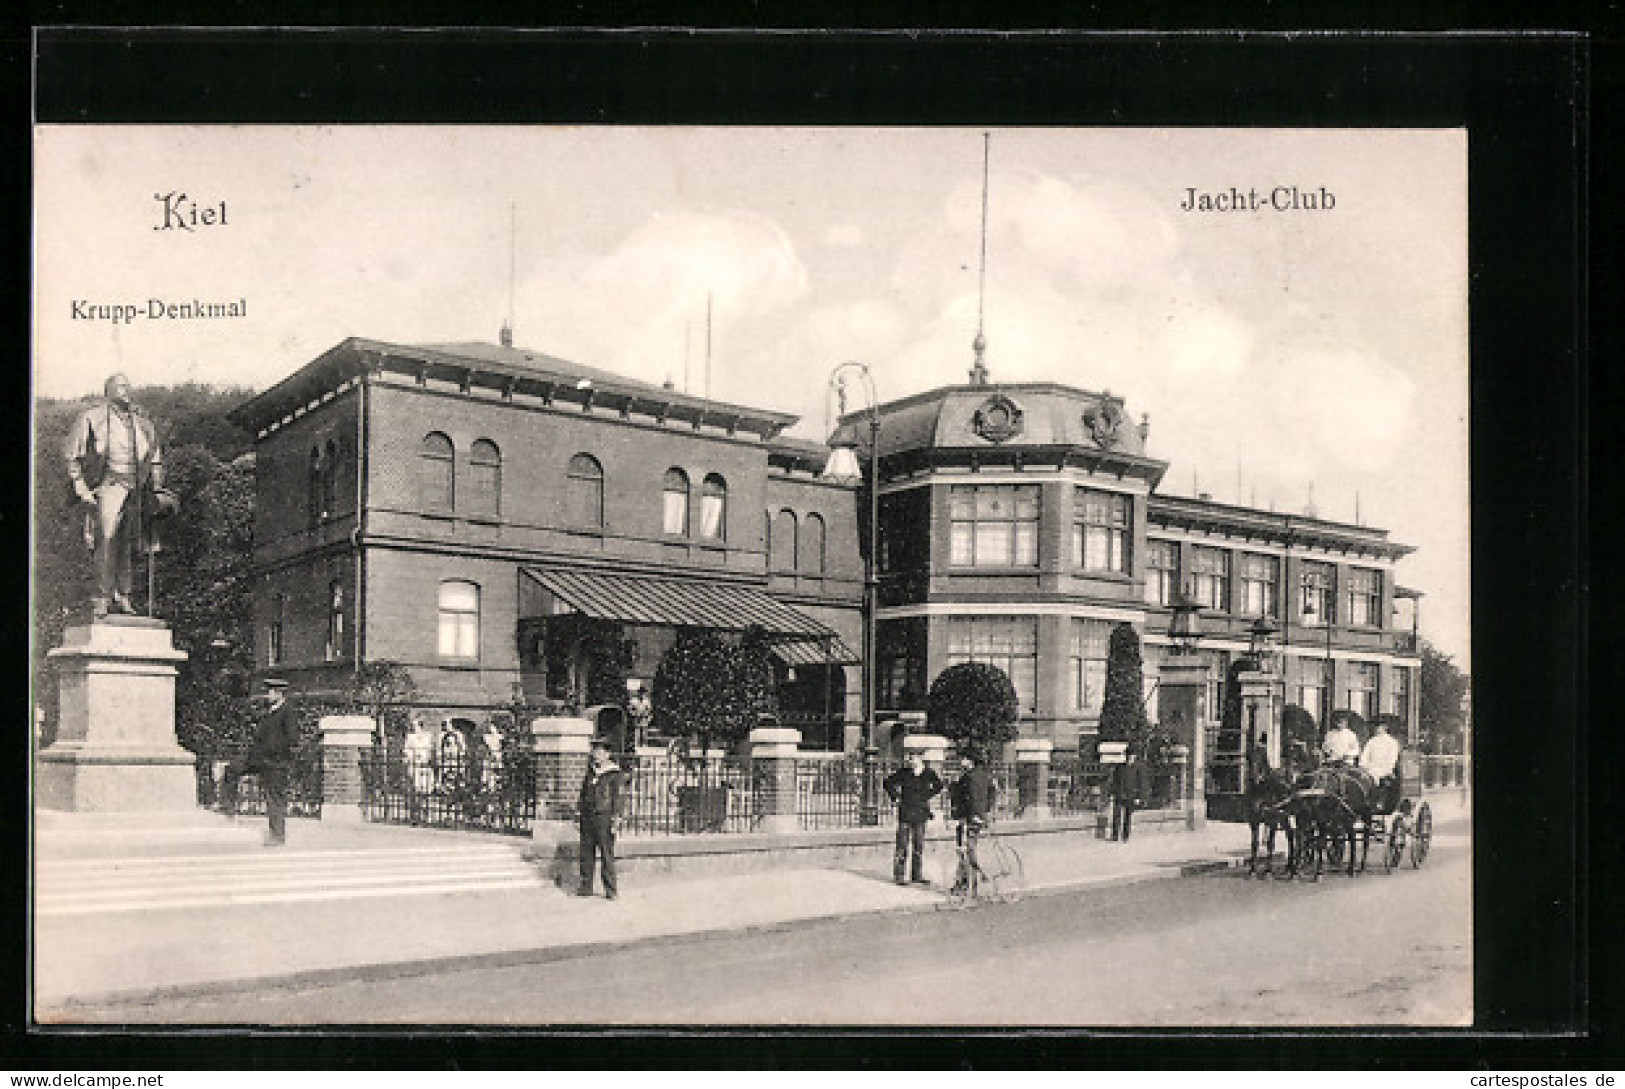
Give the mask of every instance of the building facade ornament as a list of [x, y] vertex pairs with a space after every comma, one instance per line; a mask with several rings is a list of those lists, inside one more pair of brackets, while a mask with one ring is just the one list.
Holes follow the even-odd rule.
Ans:
[[1104, 449], [1112, 449], [1122, 442], [1122, 431], [1125, 419], [1122, 409], [1108, 393], [1103, 393], [1099, 405], [1084, 411], [1083, 421], [1096, 445]]
[[1023, 411], [1014, 401], [1002, 394], [996, 394], [985, 401], [975, 411], [972, 422], [973, 429], [978, 436], [990, 442], [1001, 443], [1021, 434], [1024, 429]]

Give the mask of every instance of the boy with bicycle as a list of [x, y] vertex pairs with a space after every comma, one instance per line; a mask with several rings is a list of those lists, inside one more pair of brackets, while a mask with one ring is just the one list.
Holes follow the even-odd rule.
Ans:
[[981, 870], [977, 856], [977, 840], [988, 822], [995, 798], [996, 787], [979, 753], [967, 752], [960, 757], [961, 774], [950, 789], [951, 816], [957, 821], [956, 840], [960, 863], [953, 890], [956, 895], [977, 896]]

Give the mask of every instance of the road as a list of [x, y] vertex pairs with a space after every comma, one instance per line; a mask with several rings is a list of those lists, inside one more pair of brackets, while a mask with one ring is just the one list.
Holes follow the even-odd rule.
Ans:
[[138, 1023], [381, 1024], [685, 1024], [1158, 1026], [1163, 1025], [1463, 1025], [1471, 1019], [1471, 868], [1465, 823], [1439, 822], [1433, 852], [1422, 869], [1293, 883], [1251, 880], [1236, 872], [1050, 895], [968, 909], [850, 917], [733, 934], [648, 941], [614, 952], [468, 970], [439, 970], [398, 978], [180, 997], [82, 1010], [88, 1020]]

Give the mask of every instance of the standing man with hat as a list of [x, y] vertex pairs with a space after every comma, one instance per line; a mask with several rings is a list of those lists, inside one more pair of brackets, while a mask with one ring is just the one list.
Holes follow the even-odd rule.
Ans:
[[245, 763], [246, 769], [258, 773], [268, 818], [268, 830], [263, 843], [270, 848], [283, 846], [285, 841], [289, 767], [298, 741], [298, 730], [292, 709], [286, 698], [287, 681], [270, 677], [263, 682], [266, 692], [266, 709], [258, 721], [254, 739]]
[[131, 385], [123, 374], [114, 374], [104, 383], [104, 397], [76, 415], [65, 440], [63, 455], [75, 496], [85, 509], [85, 535], [95, 560], [96, 588], [92, 603], [95, 617], [135, 611], [131, 601], [132, 547], [152, 548], [150, 519], [173, 511], [174, 498], [162, 490], [163, 474], [162, 454], [154, 425], [131, 401]]
[[624, 775], [611, 758], [609, 740], [599, 737], [592, 742], [589, 763], [578, 797], [580, 896], [592, 896], [594, 892], [594, 872], [600, 860], [606, 899], [615, 900], [618, 895], [615, 861], [615, 824], [622, 814], [625, 796]]

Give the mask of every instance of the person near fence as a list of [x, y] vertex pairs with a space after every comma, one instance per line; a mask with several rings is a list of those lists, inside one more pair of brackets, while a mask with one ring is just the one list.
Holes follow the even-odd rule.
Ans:
[[1130, 839], [1133, 812], [1142, 806], [1149, 791], [1149, 780], [1139, 744], [1131, 744], [1126, 751], [1125, 762], [1116, 767], [1114, 776], [1113, 807], [1110, 840], [1126, 842]]
[[896, 804], [898, 821], [894, 853], [894, 879], [898, 884], [927, 883], [923, 871], [924, 829], [931, 816], [930, 801], [945, 789], [941, 779], [934, 771], [925, 767], [922, 757], [917, 752], [909, 754], [906, 764], [886, 777], [883, 786], [888, 796]]
[[403, 751], [409, 788], [408, 793], [409, 820], [413, 823], [419, 823], [424, 816], [425, 799], [432, 794], [435, 780], [434, 755], [436, 746], [434, 736], [421, 716], [415, 716], [403, 744]]
[[244, 768], [258, 775], [268, 820], [268, 830], [263, 843], [269, 847], [279, 847], [285, 845], [290, 765], [298, 742], [298, 730], [292, 708], [286, 698], [287, 681], [275, 678], [264, 680], [266, 705], [259, 719]]
[[981, 872], [977, 852], [977, 841], [988, 823], [998, 789], [979, 754], [967, 753], [960, 758], [961, 774], [950, 789], [951, 816], [956, 820], [956, 844], [961, 861], [953, 888], [954, 893], [976, 897]]
[[615, 851], [615, 829], [625, 805], [624, 775], [611, 757], [608, 739], [598, 738], [592, 742], [588, 768], [584, 776], [578, 800], [580, 882], [577, 895], [587, 897], [594, 896], [594, 870], [600, 869], [606, 898], [614, 901], [618, 896]]

